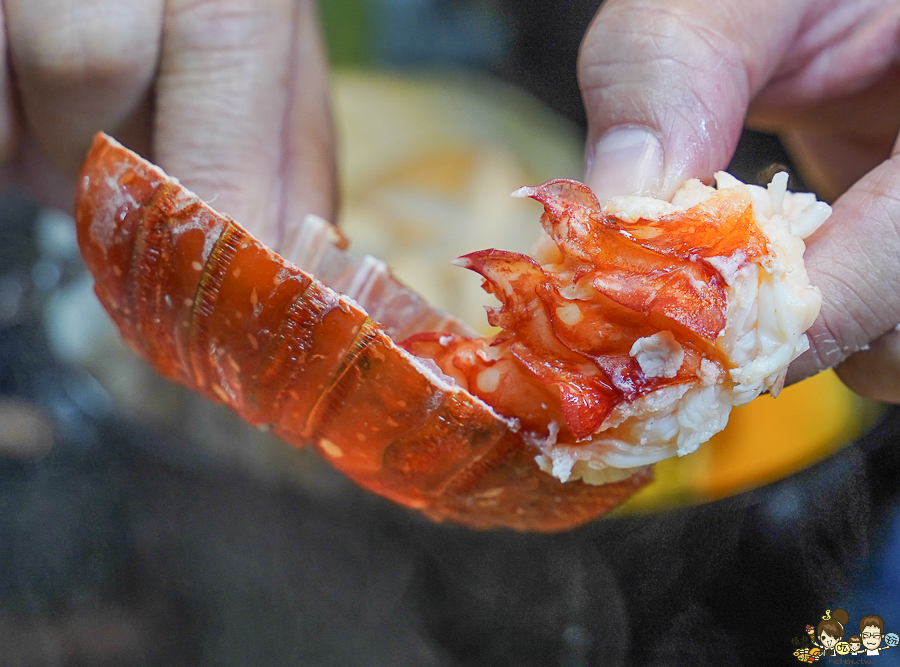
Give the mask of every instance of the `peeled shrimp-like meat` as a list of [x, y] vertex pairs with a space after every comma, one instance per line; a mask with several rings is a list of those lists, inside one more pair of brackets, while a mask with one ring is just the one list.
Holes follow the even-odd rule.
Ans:
[[490, 342], [457, 335], [420, 334], [406, 344], [416, 355], [433, 357], [445, 373], [503, 414], [517, 416], [528, 439], [540, 452], [535, 459], [543, 470], [566, 482], [580, 480], [594, 485], [625, 479], [660, 459], [689, 453], [725, 427], [731, 408], [748, 402], [764, 391], [779, 393], [789, 363], [809, 347], [805, 332], [818, 314], [822, 296], [810, 285], [802, 261], [804, 241], [830, 214], [830, 208], [810, 194], [786, 192], [787, 173], [779, 173], [767, 189], [746, 185], [720, 171], [716, 189], [691, 180], [668, 202], [642, 197], [617, 197], [601, 205], [585, 185], [565, 179], [515, 192], [544, 204], [542, 223], [546, 236], [538, 246], [535, 257], [493, 250], [469, 254], [458, 262], [484, 276], [485, 288], [502, 302], [487, 317], [503, 331]]

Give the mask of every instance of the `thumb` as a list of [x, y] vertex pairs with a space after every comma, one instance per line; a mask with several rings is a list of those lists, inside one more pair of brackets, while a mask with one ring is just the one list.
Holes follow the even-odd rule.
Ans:
[[[601, 198], [625, 194], [650, 194], [668, 198], [688, 177], [709, 180], [714, 172], [727, 166], [737, 144], [751, 98], [771, 76], [798, 29], [806, 1], [772, 0], [749, 3], [717, 0], [609, 0], [598, 13], [582, 44], [579, 60], [579, 80], [588, 119], [588, 136], [585, 158], [587, 183]], [[766, 30], [747, 30], [747, 26], [766, 25]]]

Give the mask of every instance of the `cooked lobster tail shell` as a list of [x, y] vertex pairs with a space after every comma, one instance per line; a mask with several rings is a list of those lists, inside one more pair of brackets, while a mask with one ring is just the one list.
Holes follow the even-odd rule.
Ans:
[[650, 479], [648, 470], [623, 481], [598, 487], [577, 483], [564, 484], [537, 468], [534, 451], [516, 431], [516, 423], [498, 416], [487, 404], [439, 376], [393, 342], [382, 327], [354, 301], [335, 292], [265, 246], [229, 217], [219, 214], [163, 172], [102, 133], [96, 137], [79, 179], [76, 208], [79, 245], [96, 283], [96, 293], [130, 345], [160, 373], [234, 409], [252, 424], [270, 429], [295, 447], [311, 442], [335, 466], [364, 487], [435, 519], [478, 528], [508, 527], [519, 530], [559, 531], [578, 526], [612, 509]]

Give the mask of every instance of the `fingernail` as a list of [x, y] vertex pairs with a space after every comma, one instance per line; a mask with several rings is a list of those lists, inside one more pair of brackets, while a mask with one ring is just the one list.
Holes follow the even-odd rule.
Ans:
[[661, 142], [655, 134], [643, 128], [624, 127], [611, 129], [595, 145], [593, 151], [588, 153], [586, 161], [586, 182], [601, 200], [614, 196], [642, 194], [647, 195], [655, 194], [660, 185], [663, 173], [663, 154]]

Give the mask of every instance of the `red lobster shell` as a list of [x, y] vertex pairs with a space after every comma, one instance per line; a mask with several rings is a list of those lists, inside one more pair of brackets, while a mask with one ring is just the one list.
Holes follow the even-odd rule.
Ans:
[[562, 482], [537, 468], [534, 448], [523, 437], [516, 420], [503, 417], [479, 398], [443, 379], [394, 342], [383, 327], [352, 299], [342, 296], [263, 245], [229, 217], [219, 214], [159, 169], [103, 134], [97, 135], [77, 186], [76, 217], [80, 249], [96, 282], [95, 291], [128, 343], [162, 374], [234, 409], [251, 424], [268, 428], [294, 446], [312, 443], [332, 464], [362, 486], [435, 519], [474, 527], [555, 532], [579, 526], [613, 509], [651, 479], [649, 468], [642, 468], [628, 479], [600, 486]]

